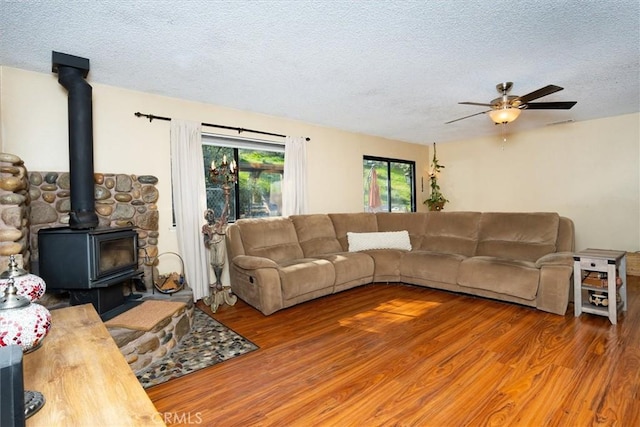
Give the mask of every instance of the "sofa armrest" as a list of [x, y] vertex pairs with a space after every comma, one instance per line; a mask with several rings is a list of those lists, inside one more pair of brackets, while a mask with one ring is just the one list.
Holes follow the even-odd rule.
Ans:
[[241, 268], [245, 270], [254, 270], [262, 268], [279, 268], [276, 262], [270, 259], [262, 257], [251, 256], [247, 255], [238, 255], [232, 259], [234, 264]]
[[231, 260], [229, 270], [232, 291], [240, 298], [247, 303], [260, 311], [266, 316], [283, 308], [284, 304], [280, 275], [277, 264], [273, 261], [267, 258], [242, 255], [238, 255]]
[[561, 315], [565, 314], [568, 306], [572, 281], [573, 267], [566, 265], [545, 265], [540, 270], [540, 278], [538, 292], [536, 300], [536, 307], [541, 310]]
[[570, 291], [572, 283], [571, 279], [573, 271], [573, 252], [558, 252], [545, 255], [537, 260], [535, 264], [537, 268], [540, 268], [540, 274], [539, 285], [536, 303], [537, 308], [541, 310], [561, 315], [566, 313], [570, 295]]
[[537, 268], [541, 268], [544, 266], [573, 266], [573, 252], [558, 252], [545, 255], [538, 259], [535, 264]]

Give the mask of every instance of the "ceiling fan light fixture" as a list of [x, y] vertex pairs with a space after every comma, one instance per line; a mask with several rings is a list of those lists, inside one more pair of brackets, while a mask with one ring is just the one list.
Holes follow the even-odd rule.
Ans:
[[497, 109], [489, 111], [489, 115], [493, 122], [497, 124], [503, 124], [512, 122], [517, 119], [521, 112], [521, 110], [517, 108], [511, 107], [505, 107]]

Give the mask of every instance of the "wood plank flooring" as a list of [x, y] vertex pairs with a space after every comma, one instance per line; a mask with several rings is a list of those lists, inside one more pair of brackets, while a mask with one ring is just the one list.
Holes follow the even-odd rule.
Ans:
[[293, 307], [267, 317], [240, 301], [233, 307], [222, 307], [214, 317], [260, 346], [259, 350], [146, 390], [167, 424], [196, 424], [217, 426], [543, 426], [640, 425], [640, 277], [629, 276], [628, 309], [614, 326], [606, 317], [585, 314], [575, 319], [572, 304], [564, 317], [521, 306], [418, 287], [396, 284], [368, 285]]

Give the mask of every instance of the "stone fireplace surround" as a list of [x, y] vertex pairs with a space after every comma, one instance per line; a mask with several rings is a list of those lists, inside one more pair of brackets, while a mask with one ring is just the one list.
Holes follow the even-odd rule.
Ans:
[[17, 262], [22, 265], [25, 269], [29, 270], [31, 257], [29, 245], [30, 207], [29, 182], [27, 171], [20, 157], [6, 153], [0, 153], [0, 268], [2, 272], [8, 268], [9, 255], [15, 255]]
[[[68, 172], [28, 172], [21, 157], [6, 153], [0, 153], [0, 268], [4, 271], [8, 264], [8, 257], [13, 254], [25, 270], [32, 271], [31, 265], [38, 259], [38, 233], [39, 229], [68, 225], [70, 208], [70, 181]], [[156, 185], [158, 178], [151, 175], [140, 175], [101, 173], [94, 173], [94, 190], [99, 226], [132, 226], [137, 230], [140, 253], [138, 259], [143, 260], [145, 256], [152, 258], [158, 255], [157, 245], [159, 236], [158, 228], [159, 214], [156, 205], [159, 195]]]
[[[158, 226], [159, 214], [157, 209], [158, 191], [155, 185], [158, 181], [155, 176], [147, 175], [140, 176], [124, 174], [94, 173], [94, 184], [95, 203], [100, 227], [112, 227], [133, 226], [137, 233], [139, 250], [138, 257], [141, 271], [145, 259], [152, 259], [158, 255], [157, 245], [159, 236]], [[70, 207], [70, 181], [68, 172], [29, 172], [29, 197], [30, 201], [29, 230], [29, 243], [32, 263], [38, 261], [38, 233], [39, 229], [68, 225]], [[45, 295], [44, 303], [55, 305], [56, 295]]]
[[[70, 185], [69, 172], [42, 171], [28, 172], [21, 158], [12, 154], [0, 153], [0, 269], [7, 270], [9, 255], [14, 255], [19, 265], [27, 270], [36, 272], [38, 255], [38, 233], [40, 229], [68, 225], [70, 208]], [[151, 175], [141, 175], [105, 173], [94, 173], [94, 190], [96, 209], [100, 226], [109, 227], [133, 226], [138, 235], [139, 263], [144, 262], [145, 257], [154, 259], [158, 254], [158, 229], [159, 213], [156, 205], [159, 195], [156, 185], [159, 179]], [[184, 301], [186, 307], [158, 324], [150, 331], [145, 333], [121, 328], [108, 328], [111, 334], [134, 372], [138, 373], [150, 364], [168, 353], [191, 328], [194, 307], [191, 291], [186, 289], [171, 296], [171, 301]], [[39, 302], [51, 309], [69, 305], [68, 298], [47, 293]], [[166, 298], [167, 295], [153, 294], [148, 290], [141, 298]]]
[[[112, 174], [94, 173], [96, 208], [101, 227], [134, 226], [137, 232], [140, 251], [139, 258], [143, 259], [145, 254], [150, 258], [158, 255], [157, 245], [159, 236], [158, 227], [159, 216], [156, 203], [159, 195], [155, 185], [158, 181], [155, 176], [147, 175], [140, 176], [123, 174]], [[32, 258], [37, 260], [38, 254], [37, 232], [43, 228], [67, 225], [69, 220], [70, 202], [69, 172], [31, 172], [29, 175], [31, 208], [30, 219], [30, 242]]]

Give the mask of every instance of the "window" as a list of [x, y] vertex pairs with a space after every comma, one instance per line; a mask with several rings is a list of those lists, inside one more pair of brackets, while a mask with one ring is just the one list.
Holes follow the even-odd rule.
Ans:
[[203, 155], [205, 167], [204, 173], [207, 197], [207, 208], [214, 210], [216, 216], [220, 215], [224, 205], [224, 198], [221, 185], [212, 183], [209, 177], [209, 168], [213, 160], [219, 165], [225, 154], [228, 161], [235, 160], [238, 166], [238, 181], [231, 191], [228, 221], [232, 222], [240, 218], [245, 218], [269, 216], [280, 216], [282, 207], [281, 185], [284, 168], [284, 146], [264, 141], [209, 135], [204, 134], [203, 139]]
[[415, 195], [415, 162], [411, 161], [367, 156], [363, 156], [364, 212], [416, 212]]

